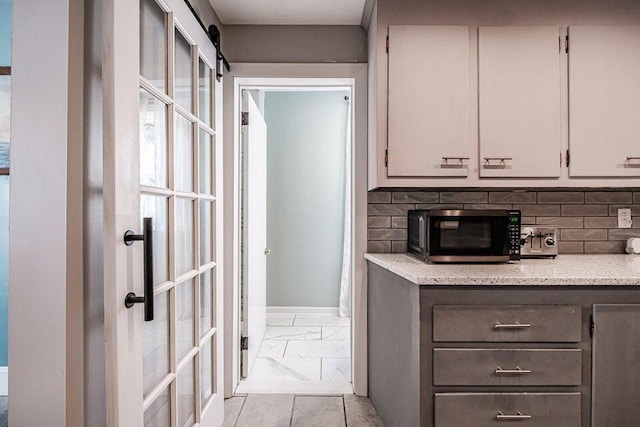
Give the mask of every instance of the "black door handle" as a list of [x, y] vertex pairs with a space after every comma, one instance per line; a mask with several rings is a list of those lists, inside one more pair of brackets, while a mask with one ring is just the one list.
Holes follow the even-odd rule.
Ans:
[[144, 246], [144, 296], [137, 296], [133, 291], [127, 294], [125, 300], [125, 307], [130, 308], [139, 303], [144, 303], [144, 321], [152, 321], [154, 318], [154, 291], [153, 286], [154, 282], [153, 271], [153, 249], [152, 226], [152, 217], [145, 217], [143, 220], [143, 235], [136, 235], [132, 230], [128, 230], [124, 236], [124, 243], [128, 246], [132, 245], [136, 241], [142, 241]]

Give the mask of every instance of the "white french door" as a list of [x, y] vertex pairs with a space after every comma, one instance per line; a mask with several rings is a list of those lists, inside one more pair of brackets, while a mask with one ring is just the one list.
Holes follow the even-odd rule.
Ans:
[[[221, 118], [218, 110], [220, 85], [215, 78], [215, 50], [182, 0], [107, 0], [103, 5], [104, 145], [106, 363], [108, 424], [118, 426], [179, 427], [197, 425], [220, 426], [223, 419], [222, 309], [221, 246], [221, 206], [216, 196], [221, 194], [221, 151], [216, 130]], [[131, 230], [145, 240], [125, 245], [124, 233]], [[139, 298], [133, 306], [125, 307], [125, 299], [133, 294]], [[143, 218], [151, 218], [150, 226], [143, 231]], [[152, 312], [153, 320], [145, 319]]]

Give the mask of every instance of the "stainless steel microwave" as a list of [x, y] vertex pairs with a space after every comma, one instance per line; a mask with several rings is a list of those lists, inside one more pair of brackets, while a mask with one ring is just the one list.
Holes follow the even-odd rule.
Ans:
[[506, 262], [520, 259], [520, 245], [521, 212], [516, 210], [466, 210], [440, 209], [438, 210], [409, 210], [408, 215], [408, 251], [421, 259], [436, 263], [473, 262]]

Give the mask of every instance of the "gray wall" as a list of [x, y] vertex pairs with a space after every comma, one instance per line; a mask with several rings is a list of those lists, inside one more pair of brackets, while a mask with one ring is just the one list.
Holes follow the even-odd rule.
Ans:
[[[407, 226], [406, 213], [408, 209], [426, 209], [447, 206], [457, 208], [471, 208], [519, 209], [523, 212], [522, 224], [556, 224], [560, 230], [559, 253], [624, 253], [625, 241], [630, 237], [640, 237], [640, 191], [636, 190], [622, 190], [584, 191], [580, 190], [560, 191], [441, 191], [377, 191], [369, 193], [368, 220], [368, 251], [373, 252], [406, 252], [407, 236]], [[617, 229], [617, 208], [632, 208], [633, 229]]]
[[229, 62], [299, 63], [330, 62], [346, 63], [351, 62], [367, 62], [367, 34], [361, 26], [331, 26], [315, 25], [311, 26], [289, 25], [230, 25], [225, 27], [224, 38], [222, 42], [223, 51]]
[[267, 306], [309, 306], [338, 307], [343, 245], [346, 131], [348, 103], [344, 98], [349, 91], [317, 92], [268, 92], [265, 97], [265, 117], [268, 137], [267, 198], [267, 243], [273, 254], [267, 258]]

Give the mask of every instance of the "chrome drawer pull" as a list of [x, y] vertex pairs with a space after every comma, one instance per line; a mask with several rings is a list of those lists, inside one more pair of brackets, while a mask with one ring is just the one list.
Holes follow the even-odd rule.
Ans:
[[531, 419], [533, 415], [529, 415], [523, 414], [519, 411], [516, 411], [516, 414], [505, 414], [501, 411], [500, 410], [496, 416], [497, 421], [498, 420], [522, 420]]
[[518, 366], [517, 365], [515, 369], [504, 369], [500, 367], [496, 368], [495, 373], [495, 374], [512, 375], [530, 374], [532, 371], [528, 369], [523, 369]]
[[510, 324], [503, 324], [499, 322], [497, 322], [494, 326], [495, 329], [519, 329], [528, 328], [532, 326], [531, 324], [527, 323], [521, 323], [517, 322]]

